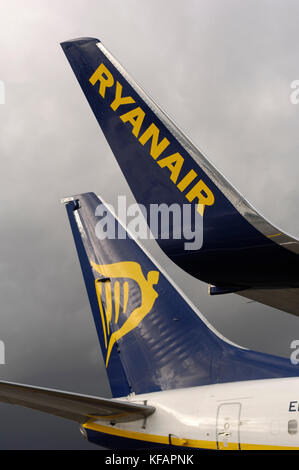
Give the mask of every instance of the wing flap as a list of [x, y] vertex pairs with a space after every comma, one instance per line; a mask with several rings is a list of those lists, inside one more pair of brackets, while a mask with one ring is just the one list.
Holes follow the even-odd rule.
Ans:
[[8, 403], [22, 406], [65, 418], [76, 422], [83, 423], [91, 419], [100, 419], [109, 422], [113, 421], [114, 423], [127, 422], [142, 419], [154, 413], [155, 408], [150, 406], [131, 403], [127, 403], [123, 401], [113, 400], [85, 395], [76, 394], [68, 392], [8, 382], [0, 382], [0, 402]]

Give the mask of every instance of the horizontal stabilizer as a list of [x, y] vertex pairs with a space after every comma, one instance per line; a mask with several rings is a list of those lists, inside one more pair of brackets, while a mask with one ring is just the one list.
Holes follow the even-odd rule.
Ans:
[[100, 419], [104, 421], [116, 423], [133, 421], [144, 418], [154, 413], [155, 408], [150, 406], [128, 403], [120, 401], [107, 399], [55, 390], [8, 382], [0, 382], [0, 402], [4, 402], [21, 406], [37, 410], [78, 422], [84, 423], [92, 419]]
[[288, 289], [252, 289], [238, 292], [238, 294], [246, 298], [256, 302], [262, 303], [271, 307], [276, 308], [295, 315], [299, 316], [299, 288], [292, 288]]

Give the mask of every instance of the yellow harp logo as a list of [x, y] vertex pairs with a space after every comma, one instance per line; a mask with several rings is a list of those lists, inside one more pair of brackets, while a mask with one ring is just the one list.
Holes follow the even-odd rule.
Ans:
[[[93, 269], [102, 276], [95, 280], [95, 285], [101, 318], [103, 330], [105, 346], [107, 351], [106, 364], [107, 368], [113, 345], [121, 338], [138, 326], [141, 321], [149, 314], [158, 296], [158, 292], [152, 287], [159, 282], [159, 271], [149, 271], [146, 278], [143, 274], [140, 264], [130, 261], [103, 265], [99, 265], [91, 262]], [[130, 281], [135, 281], [132, 285], [132, 304], [139, 304], [132, 312], [128, 314], [127, 310], [129, 298], [129, 289]], [[126, 319], [122, 326], [118, 327], [119, 320], [123, 313]], [[111, 318], [114, 310], [114, 320]], [[120, 316], [120, 310], [122, 306], [122, 313]], [[142, 300], [136, 303], [136, 299]]]

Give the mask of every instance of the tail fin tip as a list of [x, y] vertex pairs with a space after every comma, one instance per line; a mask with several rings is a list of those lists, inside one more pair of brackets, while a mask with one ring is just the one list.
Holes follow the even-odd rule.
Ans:
[[70, 47], [74, 45], [83, 46], [87, 44], [93, 43], [97, 43], [101, 42], [99, 39], [91, 37], [79, 37], [81, 38], [77, 38], [64, 41], [60, 43], [61, 46], [64, 51], [68, 49]]

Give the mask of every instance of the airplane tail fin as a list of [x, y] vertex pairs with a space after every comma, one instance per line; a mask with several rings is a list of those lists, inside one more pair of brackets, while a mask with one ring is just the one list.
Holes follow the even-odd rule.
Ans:
[[[155, 235], [160, 246], [173, 261], [190, 274], [214, 286], [210, 290], [210, 294], [232, 292], [250, 292], [254, 289], [261, 289], [298, 287], [298, 265], [299, 241], [289, 236], [265, 220], [231, 185], [212, 165], [203, 154], [130, 76], [98, 39], [84, 38], [61, 43], [62, 47], [100, 126], [127, 181], [138, 203], [149, 209], [150, 205], [190, 205], [196, 218], [203, 222], [188, 228], [192, 234], [194, 227], [202, 227], [202, 241], [201, 246], [189, 245], [186, 249], [186, 236], [163, 238], [161, 231]], [[176, 232], [173, 221], [169, 220], [169, 234]], [[285, 310], [294, 313], [294, 307], [287, 305]]]
[[240, 347], [221, 336], [169, 278], [163, 270], [139, 244], [133, 240], [108, 207], [92, 192], [64, 199], [77, 250], [111, 388], [114, 397], [125, 396], [133, 392], [137, 394], [162, 390], [180, 388], [241, 380], [297, 375], [297, 368], [291, 365], [288, 360], [258, 353]]

